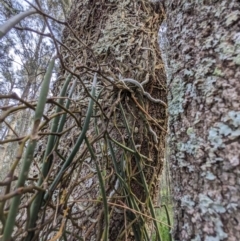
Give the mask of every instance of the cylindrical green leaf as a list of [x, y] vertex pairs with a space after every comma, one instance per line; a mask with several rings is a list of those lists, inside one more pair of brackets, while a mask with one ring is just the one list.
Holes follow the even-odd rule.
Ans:
[[[34, 122], [31, 135], [26, 151], [25, 155], [23, 159], [23, 164], [18, 180], [16, 187], [17, 188], [23, 187], [28, 176], [29, 171], [31, 163], [32, 163], [34, 151], [37, 143], [37, 135], [38, 129], [42, 115], [43, 115], [44, 108], [46, 101], [49, 88], [49, 86], [55, 59], [53, 59], [50, 63], [41, 88], [40, 95], [36, 109], [35, 114]], [[7, 218], [2, 241], [7, 241], [11, 240], [11, 237], [15, 223], [16, 215], [17, 217], [18, 208], [20, 201], [21, 195], [18, 195], [13, 198]]]
[[0, 27], [0, 39], [4, 37], [10, 29], [14, 27], [17, 24], [23, 19], [28, 16], [37, 12], [37, 10], [32, 8], [33, 9], [30, 9], [24, 12], [20, 13], [15, 16], [12, 17], [3, 24]]
[[[50, 168], [52, 160], [51, 161], [52, 157], [49, 157], [49, 156], [53, 149], [55, 141], [55, 136], [51, 134], [48, 138], [48, 140], [46, 148], [43, 159], [42, 170], [42, 176], [41, 174], [38, 182], [38, 186], [41, 186], [44, 178], [46, 177]], [[27, 225], [29, 229], [31, 229], [36, 226], [35, 225], [37, 219], [38, 213], [40, 209], [44, 192], [39, 192], [31, 205], [30, 210], [30, 216]], [[64, 97], [66, 95], [67, 89], [72, 77], [71, 73], [67, 78], [64, 84], [60, 94], [60, 97]], [[60, 115], [57, 115], [54, 119], [51, 128], [51, 132], [54, 133], [57, 131]], [[34, 232], [29, 232], [26, 238], [25, 237], [25, 241], [31, 240], [32, 236], [33, 236]], [[58, 106], [57, 105], [55, 113], [59, 113], [62, 109]], [[64, 100], [63, 99], [59, 99], [58, 103], [62, 105]]]
[[93, 80], [91, 95], [92, 98], [90, 99], [86, 116], [81, 134], [79, 136], [73, 149], [66, 161], [61, 168], [57, 176], [54, 180], [49, 189], [49, 191], [48, 193], [45, 194], [44, 199], [45, 200], [47, 200], [49, 196], [49, 192], [50, 192], [51, 192], [55, 189], [59, 182], [64, 172], [69, 165], [70, 165], [79, 149], [82, 143], [85, 138], [85, 135], [88, 129], [89, 123], [90, 123], [90, 119], [92, 115], [94, 100], [95, 92], [96, 88], [97, 78], [96, 73]]

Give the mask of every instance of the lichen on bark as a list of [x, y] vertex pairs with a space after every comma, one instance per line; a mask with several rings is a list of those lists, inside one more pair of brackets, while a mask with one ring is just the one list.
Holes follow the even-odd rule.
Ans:
[[173, 192], [175, 207], [175, 217], [174, 240], [189, 241], [212, 240], [216, 241], [225, 240], [237, 241], [240, 237], [240, 195], [239, 179], [240, 175], [239, 148], [240, 115], [239, 110], [240, 106], [239, 95], [239, 78], [240, 68], [238, 63], [240, 36], [240, 17], [239, 12], [240, 8], [239, 1], [165, 1], [167, 14], [167, 36], [169, 44], [167, 48], [170, 77], [167, 82], [169, 94], [169, 130], [168, 147], [170, 151], [169, 155], [173, 184]]
[[[93, 74], [98, 73], [98, 90], [101, 95], [98, 100], [101, 106], [96, 105], [95, 115], [99, 117], [96, 121], [99, 133], [103, 132], [102, 139], [93, 145], [96, 152], [97, 160], [105, 177], [106, 193], [112, 203], [130, 206], [126, 196], [133, 196], [140, 211], [149, 216], [151, 212], [148, 205], [150, 196], [155, 204], [159, 189], [159, 177], [162, 170], [163, 163], [167, 116], [165, 106], [153, 101], [155, 99], [159, 99], [166, 103], [166, 96], [165, 75], [157, 40], [158, 29], [163, 17], [161, 8], [159, 4], [143, 0], [139, 1], [120, 0], [114, 1], [106, 1], [91, 0], [79, 1], [75, 0], [72, 4], [68, 21], [75, 34], [66, 28], [63, 33], [63, 42], [69, 50], [62, 48], [62, 52], [65, 66], [69, 69], [76, 69], [79, 80], [77, 95], [84, 101], [88, 100], [84, 86], [90, 87]], [[91, 200], [101, 200], [98, 178], [96, 174], [94, 161], [89, 158], [82, 161], [81, 176], [86, 177], [91, 174], [91, 177], [81, 182], [80, 187], [75, 187], [72, 198], [75, 200], [82, 199], [86, 201], [78, 203], [78, 226], [85, 228], [78, 230], [78, 234], [88, 240], [100, 240], [104, 229], [104, 210], [102, 204]], [[140, 228], [143, 224], [138, 215], [133, 219], [134, 213], [112, 205], [109, 214], [110, 219], [109, 240], [134, 240], [134, 235], [143, 240], [145, 235], [142, 231], [138, 233], [134, 230], [137, 224]], [[117, 176], [113, 171], [113, 164], [108, 149], [105, 156], [101, 156], [101, 152], [108, 145], [106, 140], [108, 137], [122, 143], [131, 149], [136, 149], [135, 155], [125, 152], [113, 143], [115, 154], [120, 167], [124, 162], [125, 181], [130, 188], [128, 193], [120, 184]], [[154, 229], [151, 219], [146, 219], [148, 235], [152, 235]], [[87, 135], [92, 140], [96, 135], [93, 121]], [[120, 101], [130, 128], [130, 133], [128, 133], [123, 115], [120, 109]], [[149, 194], [145, 191], [141, 172], [143, 173], [150, 192]], [[144, 92], [135, 84], [131, 84], [135, 81], [143, 84]], [[143, 158], [138, 166], [139, 152]], [[124, 81], [126, 78], [131, 79], [132, 83]], [[67, 146], [67, 140], [60, 145]], [[83, 107], [82, 113], [86, 112]], [[74, 138], [77, 133], [73, 133]]]

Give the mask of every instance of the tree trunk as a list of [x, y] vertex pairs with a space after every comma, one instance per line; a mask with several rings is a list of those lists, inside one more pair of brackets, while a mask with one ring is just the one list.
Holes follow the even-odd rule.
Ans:
[[239, 159], [240, 109], [239, 91], [240, 87], [240, 5], [238, 0], [206, 1], [174, 1], [166, 0], [167, 21], [168, 55], [167, 59], [168, 63], [169, 117], [169, 160], [171, 164], [171, 169], [173, 184], [173, 192], [175, 205], [174, 240], [185, 241], [198, 241], [203, 240], [210, 241], [218, 241], [222, 240], [235, 241], [240, 240], [240, 163]]
[[[71, 70], [76, 69], [79, 82], [77, 96], [85, 101], [87, 96], [83, 83], [87, 86], [91, 86], [93, 74], [97, 73], [99, 91], [103, 88], [99, 100], [101, 108], [96, 104], [95, 114], [101, 118], [96, 118], [98, 133], [102, 133], [100, 142], [93, 144], [102, 173], [104, 173], [105, 189], [109, 202], [113, 203], [109, 211], [110, 222], [109, 231], [109, 240], [147, 240], [147, 236], [151, 236], [154, 228], [152, 219], [141, 218], [135, 213], [124, 208], [113, 206], [118, 205], [134, 209], [154, 218], [154, 206], [159, 190], [159, 177], [162, 169], [164, 156], [166, 128], [166, 99], [165, 76], [157, 40], [158, 29], [163, 18], [162, 12], [159, 5], [145, 1], [101, 1], [93, 0], [79, 1], [75, 0], [72, 5], [70, 13], [69, 22], [76, 35], [75, 37], [67, 28], [63, 33], [63, 42], [72, 51], [72, 55], [62, 47], [62, 51], [65, 67]], [[96, 168], [95, 160], [83, 160], [81, 175], [82, 179], [91, 173], [92, 177], [85, 180], [74, 190], [73, 200], [86, 200], [78, 203], [79, 212], [78, 217], [78, 225], [85, 228], [76, 233], [87, 240], [100, 240], [106, 230], [106, 222], [103, 205], [93, 201], [99, 199], [100, 193], [98, 175], [92, 171]], [[114, 147], [117, 163], [117, 169], [122, 168], [120, 179], [115, 172], [110, 154], [110, 141]], [[97, 135], [93, 122], [87, 137], [92, 141]], [[135, 152], [129, 152], [116, 145], [116, 140]], [[67, 139], [61, 144], [66, 147], [70, 145]], [[156, 230], [156, 240], [160, 240], [159, 234]], [[129, 189], [126, 188], [120, 180], [125, 182]], [[147, 227], [147, 234], [143, 229]], [[107, 145], [107, 151], [103, 149]]]

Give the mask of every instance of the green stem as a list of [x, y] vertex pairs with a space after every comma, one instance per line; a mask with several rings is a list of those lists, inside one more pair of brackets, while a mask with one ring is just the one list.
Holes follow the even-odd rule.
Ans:
[[[38, 184], [39, 188], [42, 184], [44, 179], [48, 174], [52, 161], [52, 155], [50, 155], [54, 147], [55, 137], [55, 135], [49, 135], [47, 143], [46, 150], [44, 154], [42, 168], [42, 174], [39, 179]], [[30, 216], [28, 221], [27, 219], [27, 229], [32, 229], [36, 226], [35, 225], [38, 215], [38, 213], [41, 207], [43, 198], [44, 192], [39, 192], [33, 202], [30, 208]], [[60, 96], [60, 97], [64, 97], [66, 95], [67, 89], [71, 80], [72, 76], [71, 73], [67, 78], [61, 91]], [[60, 119], [60, 115], [57, 115], [54, 119], [52, 124], [51, 131], [53, 133], [57, 132], [58, 124]], [[30, 241], [34, 235], [34, 231], [28, 233], [27, 238], [26, 236], [25, 241]], [[61, 107], [57, 105], [55, 113], [57, 114], [61, 111]], [[62, 105], [64, 100], [60, 98], [58, 101], [59, 104]]]
[[104, 182], [100, 169], [96, 161], [96, 158], [92, 148], [86, 136], [85, 140], [89, 150], [91, 154], [92, 159], [95, 161], [97, 171], [99, 182], [100, 187], [103, 200], [104, 210], [105, 223], [105, 227], [104, 231], [103, 238], [104, 241], [108, 241], [109, 229], [109, 212], [108, 207], [106, 194]]
[[48, 200], [49, 196], [56, 187], [58, 184], [65, 171], [71, 163], [73, 160], [73, 159], [78, 151], [84, 139], [89, 126], [91, 116], [92, 116], [93, 105], [94, 101], [95, 92], [96, 88], [97, 78], [96, 74], [95, 74], [93, 82], [91, 94], [91, 98], [89, 102], [88, 108], [85, 121], [83, 127], [82, 131], [76, 142], [76, 143], [72, 151], [66, 161], [61, 168], [58, 174], [51, 185], [49, 189], [48, 193], [45, 194], [44, 199], [45, 201]]
[[18, 14], [17, 15], [12, 17], [3, 24], [0, 27], [0, 39], [4, 37], [7, 33], [10, 30], [23, 19], [28, 16], [32, 14], [37, 13], [37, 10], [35, 9], [30, 9], [26, 11]]
[[154, 219], [153, 221], [156, 231], [156, 235], [157, 241], [162, 241], [161, 236], [157, 221], [156, 220], [156, 216], [154, 208], [152, 201], [152, 199], [150, 195], [148, 187], [145, 176], [142, 170], [143, 169], [141, 166], [141, 159], [142, 157], [140, 153], [136, 150], [134, 142], [128, 123], [124, 110], [120, 102], [120, 107], [121, 111], [124, 121], [124, 123], [128, 132], [128, 134], [131, 138], [130, 139], [133, 149], [134, 152], [135, 150], [134, 156], [136, 160], [136, 162], [140, 175], [143, 187], [144, 187], [145, 193], [148, 198], [147, 203], [151, 214]]
[[[25, 155], [23, 159], [23, 166], [20, 173], [16, 188], [24, 187], [26, 179], [27, 179], [29, 171], [33, 158], [34, 151], [37, 143], [38, 137], [38, 130], [41, 118], [42, 118], [45, 105], [48, 93], [50, 81], [52, 75], [52, 71], [54, 66], [55, 57], [53, 60], [51, 60], [49, 65], [42, 85], [38, 102], [36, 109], [35, 114], [34, 122], [31, 135], [26, 151]], [[7, 218], [2, 241], [10, 241], [13, 230], [15, 224], [15, 220], [18, 212], [18, 207], [20, 203], [21, 195], [18, 195], [13, 198], [10, 208], [9, 213]]]
[[167, 206], [165, 204], [161, 205], [165, 208], [166, 215], [168, 224], [169, 228], [168, 226], [169, 232], [168, 231], [169, 236], [169, 241], [172, 241], [171, 228], [171, 224], [169, 212]]

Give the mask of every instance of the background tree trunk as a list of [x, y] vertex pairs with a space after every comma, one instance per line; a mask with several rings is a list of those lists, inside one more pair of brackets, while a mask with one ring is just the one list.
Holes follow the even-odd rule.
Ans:
[[240, 101], [239, 97], [240, 81], [240, 5], [238, 0], [224, 0], [220, 1], [166, 1], [167, 19], [167, 36], [169, 43], [168, 52], [168, 64], [169, 116], [169, 129], [170, 133], [168, 145], [173, 185], [173, 191], [175, 206], [175, 221], [174, 240], [184, 241], [193, 240], [219, 241], [221, 240], [236, 241], [240, 239], [240, 161], [239, 157], [240, 111]]

